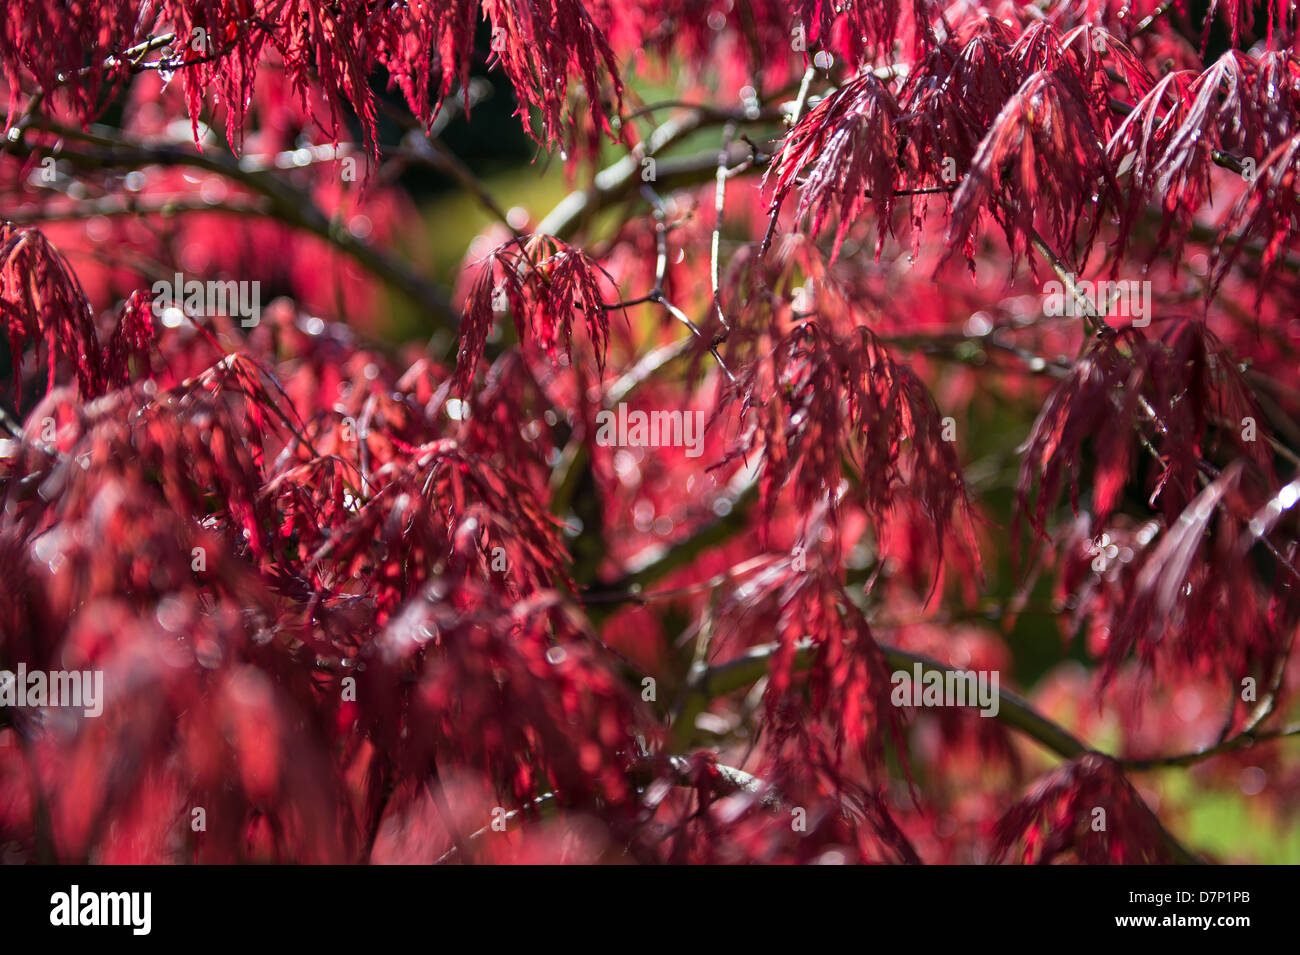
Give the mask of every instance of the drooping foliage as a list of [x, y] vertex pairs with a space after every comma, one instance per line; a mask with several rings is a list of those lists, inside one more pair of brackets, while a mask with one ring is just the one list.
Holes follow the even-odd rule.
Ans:
[[[1252, 800], [1281, 829], [1300, 782], [1294, 736], [1300, 481], [1297, 164], [1300, 153], [1300, 55], [1294, 2], [1185, 4], [775, 0], [161, 0], [11, 0], [0, 15], [0, 322], [0, 825], [3, 859], [75, 862], [1164, 862], [1226, 854], [1182, 839], [1189, 804], [1207, 794]], [[19, 669], [102, 673], [102, 709], [7, 700]], [[474, 150], [501, 147], [503, 121], [534, 151], [509, 173]], [[457, 203], [433, 202], [427, 168]], [[1185, 768], [1180, 788], [1145, 770]]]

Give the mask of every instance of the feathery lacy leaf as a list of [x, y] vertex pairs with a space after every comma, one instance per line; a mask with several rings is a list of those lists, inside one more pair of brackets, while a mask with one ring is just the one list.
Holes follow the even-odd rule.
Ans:
[[768, 356], [747, 366], [734, 385], [751, 428], [727, 458], [746, 457], [762, 442], [761, 511], [770, 514], [782, 489], [793, 484], [793, 502], [806, 514], [819, 504], [829, 505], [833, 514], [845, 500], [861, 505], [879, 530], [891, 517], [898, 496], [915, 501], [934, 536], [938, 553], [943, 552], [955, 523], [960, 521], [969, 553], [975, 553], [968, 522], [968, 503], [953, 443], [943, 440], [943, 425], [930, 393], [909, 368], [896, 362], [869, 330], [860, 326], [844, 338], [809, 320], [782, 337]]
[[[1098, 204], [1113, 201], [1117, 191], [1108, 162], [1098, 142], [1098, 134], [1086, 96], [1076, 74], [1067, 69], [1040, 70], [1027, 77], [1003, 108], [983, 139], [966, 176], [954, 196], [948, 239], [951, 254], [959, 244], [967, 248], [981, 210], [1001, 223], [1014, 260], [1027, 249], [1036, 233], [1035, 221], [1044, 220], [1048, 235], [1060, 248], [1073, 250], [1082, 242], [1084, 259], [1099, 226]], [[1079, 233], [1082, 218], [1092, 210], [1091, 225], [1081, 241]]]
[[[37, 229], [20, 229], [0, 224], [0, 316], [3, 320], [11, 354], [17, 368], [28, 344], [43, 347], [47, 360], [47, 389], [56, 383], [56, 364], [61, 357], [74, 368], [82, 396], [92, 397], [102, 394], [108, 384], [89, 305], [80, 284], [63, 257]], [[15, 398], [21, 404], [22, 375], [14, 374]], [[138, 339], [135, 317], [128, 315], [131, 331], [123, 333]]]
[[601, 289], [602, 277], [617, 292], [612, 277], [584, 252], [551, 236], [537, 235], [513, 239], [489, 253], [481, 262], [466, 295], [467, 302], [457, 360], [457, 389], [464, 394], [471, 382], [497, 311], [510, 310], [520, 339], [539, 346], [554, 360], [561, 348], [569, 355], [575, 311], [583, 317], [598, 368], [603, 371], [608, 342], [609, 321]]
[[1115, 510], [1131, 474], [1140, 436], [1145, 435], [1161, 456], [1150, 495], [1152, 505], [1158, 501], [1169, 520], [1181, 512], [1196, 492], [1204, 454], [1221, 446], [1252, 461], [1270, 481], [1272, 471], [1263, 441], [1242, 440], [1242, 420], [1260, 418], [1247, 386], [1216, 338], [1200, 322], [1173, 325], [1161, 340], [1147, 339], [1133, 329], [1116, 332], [1106, 327], [1049, 398], [1040, 412], [1025, 447], [1019, 482], [1017, 521], [1025, 518], [1040, 536], [1046, 529], [1047, 509], [1056, 503], [1068, 474], [1071, 506], [1077, 514], [1079, 466], [1087, 444], [1094, 459], [1092, 525], [1096, 533]]
[[1036, 784], [1023, 800], [998, 822], [994, 859], [1002, 861], [1015, 846], [1020, 845], [1019, 862], [1048, 864], [1068, 854], [1084, 864], [1148, 864], [1172, 861], [1168, 845], [1155, 818], [1114, 761], [1092, 752], [1057, 769]]
[[772, 207], [774, 214], [802, 174], [796, 220], [810, 219], [810, 231], [818, 232], [829, 213], [836, 210], [838, 219], [831, 259], [837, 257], [849, 227], [869, 204], [878, 222], [877, 257], [881, 250], [892, 215], [898, 171], [896, 167], [899, 148], [895, 128], [901, 112], [890, 90], [872, 72], [863, 73], [839, 89], [813, 108], [788, 135], [767, 174], [776, 177]]

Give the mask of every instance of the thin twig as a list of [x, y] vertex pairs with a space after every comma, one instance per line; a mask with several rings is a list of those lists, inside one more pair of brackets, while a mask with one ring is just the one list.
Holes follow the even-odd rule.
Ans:
[[[439, 319], [449, 328], [457, 327], [459, 317], [446, 294], [405, 263], [353, 235], [342, 223], [332, 220], [319, 210], [309, 196], [275, 176], [246, 169], [236, 157], [214, 152], [202, 153], [172, 145], [148, 145], [123, 139], [113, 147], [90, 150], [72, 150], [63, 145], [50, 146], [8, 141], [7, 145], [18, 155], [45, 154], [88, 169], [133, 168], [150, 165], [194, 167], [223, 176], [239, 183], [267, 200], [266, 216], [317, 236], [352, 259], [395, 291], [406, 297], [428, 314]], [[64, 137], [84, 139], [85, 133], [44, 122], [41, 127]]]
[[728, 124], [723, 133], [723, 145], [719, 152], [717, 163], [714, 212], [715, 220], [711, 243], [710, 266], [711, 289], [713, 305], [725, 336], [731, 330], [721, 304], [720, 283], [719, 251], [728, 176], [728, 149], [735, 136], [736, 129], [734, 124]]

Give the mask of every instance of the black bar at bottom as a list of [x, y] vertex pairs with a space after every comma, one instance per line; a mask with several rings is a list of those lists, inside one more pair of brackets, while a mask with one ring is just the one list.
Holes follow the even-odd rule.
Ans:
[[1193, 934], [1228, 943], [1256, 930], [1289, 931], [1296, 913], [1289, 869], [1270, 867], [987, 867], [869, 868], [835, 872], [788, 868], [748, 869], [625, 868], [597, 873], [574, 868], [536, 872], [527, 868], [439, 867], [426, 868], [246, 867], [67, 867], [0, 868], [0, 906], [9, 940], [32, 935], [120, 944], [290, 942], [340, 944], [383, 941], [409, 934], [436, 944], [467, 935], [497, 945], [509, 944], [512, 934], [535, 943], [539, 932], [594, 944], [608, 922], [641, 936], [726, 928], [729, 939], [745, 938], [751, 920], [755, 941], [770, 931], [769, 919], [813, 940], [842, 933], [845, 922], [857, 922], [864, 942], [888, 925], [962, 933], [968, 938], [1035, 938], [1035, 933], [1179, 940]]

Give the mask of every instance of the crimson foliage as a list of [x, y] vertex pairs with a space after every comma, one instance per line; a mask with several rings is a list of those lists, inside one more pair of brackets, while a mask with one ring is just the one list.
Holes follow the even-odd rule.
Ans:
[[[0, 706], [0, 846], [7, 861], [1157, 862], [1224, 854], [1181, 838], [1200, 798], [1217, 789], [1244, 791], [1279, 830], [1300, 786], [1286, 715], [1296, 686], [1300, 392], [1296, 392], [1300, 72], [1294, 3], [1000, 2], [765, 0], [165, 0], [154, 2], [9, 0], [1, 16], [0, 309], [9, 349], [0, 476], [0, 670], [103, 672], [103, 713], [54, 706]], [[451, 122], [480, 122], [484, 76], [496, 72], [539, 151], [561, 159], [570, 193], [547, 214], [504, 207], [440, 138]], [[451, 278], [426, 267], [408, 170], [433, 164], [492, 217]], [[159, 298], [176, 274], [278, 293], [253, 313]], [[900, 673], [992, 677], [995, 705], [898, 694]], [[395, 307], [416, 313], [433, 339], [392, 348], [378, 343]], [[639, 414], [678, 425], [663, 442], [609, 427]], [[1148, 770], [1181, 766], [1194, 783], [1179, 803]]]

